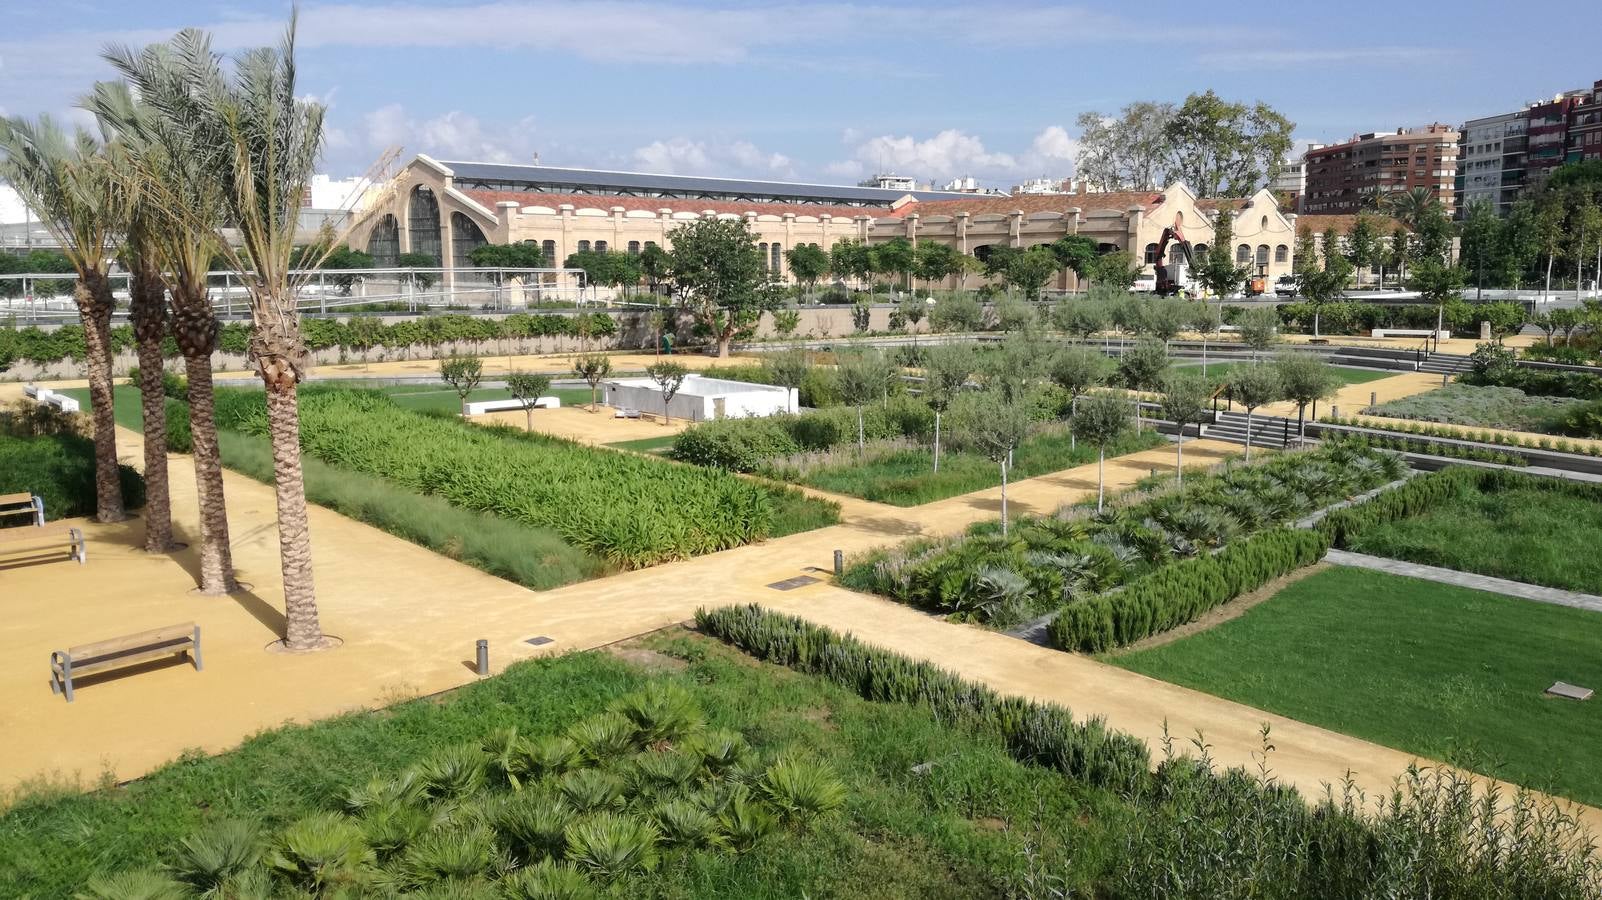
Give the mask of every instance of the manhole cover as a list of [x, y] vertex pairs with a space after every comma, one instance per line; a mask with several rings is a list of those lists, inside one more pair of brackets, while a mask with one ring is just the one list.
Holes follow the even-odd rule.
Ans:
[[1546, 693], [1556, 696], [1581, 701], [1589, 699], [1595, 693], [1590, 689], [1558, 681], [1546, 690]]
[[546, 636], [537, 636], [526, 640], [525, 643], [535, 646], [541, 646], [547, 644], [552, 643], [553, 639]]
[[820, 579], [807, 575], [803, 575], [769, 584], [767, 587], [781, 591], [787, 591], [811, 584], [818, 583]]

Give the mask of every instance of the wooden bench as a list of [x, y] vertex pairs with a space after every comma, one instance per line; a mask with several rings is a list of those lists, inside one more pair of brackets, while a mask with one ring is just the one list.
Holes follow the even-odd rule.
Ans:
[[1450, 339], [1450, 332], [1445, 330], [1437, 332], [1433, 329], [1410, 329], [1376, 328], [1371, 330], [1371, 337], [1375, 338], [1398, 337], [1433, 337], [1441, 340]]
[[171, 655], [186, 655], [197, 671], [202, 669], [199, 627], [193, 621], [51, 652], [50, 662], [53, 693], [63, 693], [67, 702], [74, 701], [74, 678], [132, 665]]
[[60, 549], [65, 543], [69, 558], [83, 564], [86, 560], [86, 543], [82, 531], [65, 523], [48, 524], [0, 529], [0, 553]]
[[35, 525], [44, 526], [44, 506], [42, 497], [23, 492], [11, 494], [0, 495], [0, 518], [24, 515], [30, 515], [33, 519]]

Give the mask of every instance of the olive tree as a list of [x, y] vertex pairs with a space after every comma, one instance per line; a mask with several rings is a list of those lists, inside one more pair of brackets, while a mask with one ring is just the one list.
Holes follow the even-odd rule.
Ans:
[[1319, 400], [1331, 398], [1341, 386], [1342, 381], [1333, 366], [1314, 353], [1303, 351], [1281, 352], [1274, 360], [1273, 369], [1280, 383], [1280, 396], [1298, 404], [1298, 437], [1305, 437], [1305, 426], [1304, 415], [1307, 406]]
[[1232, 398], [1247, 410], [1245, 458], [1250, 461], [1252, 416], [1255, 409], [1262, 405], [1279, 399], [1282, 395], [1282, 387], [1278, 372], [1271, 366], [1251, 366], [1239, 368], [1232, 373], [1229, 384]]
[[884, 395], [894, 370], [889, 360], [878, 350], [856, 350], [837, 354], [837, 367], [842, 397], [845, 403], [856, 408], [857, 415], [859, 452], [865, 449], [865, 442], [863, 422], [863, 407], [869, 402]]
[[507, 389], [525, 412], [526, 416], [526, 431], [532, 431], [532, 411], [541, 395], [549, 388], [552, 379], [547, 375], [529, 372], [513, 371], [507, 377]]
[[[1076, 414], [1079, 397], [1090, 389], [1105, 383], [1113, 368], [1111, 360], [1101, 353], [1087, 347], [1077, 346], [1062, 347], [1053, 357], [1049, 366], [1049, 376], [1053, 382], [1070, 394], [1070, 419]], [[1070, 430], [1071, 448], [1077, 448], [1077, 436]]]
[[1078, 406], [1071, 422], [1071, 429], [1076, 438], [1085, 440], [1098, 448], [1098, 478], [1097, 511], [1101, 512], [1104, 502], [1104, 468], [1106, 448], [1114, 442], [1128, 430], [1130, 421], [1128, 406], [1121, 397], [1109, 392], [1097, 392], [1086, 396]]
[[1008, 394], [996, 388], [964, 393], [956, 400], [953, 411], [959, 431], [990, 460], [999, 465], [1001, 478], [1001, 523], [1003, 536], [1007, 535], [1009, 527], [1008, 500], [1008, 471], [1013, 452], [1028, 438], [1034, 426], [1032, 415], [1033, 402], [1027, 394]]
[[1279, 338], [1279, 319], [1275, 309], [1268, 307], [1257, 307], [1247, 310], [1241, 314], [1237, 322], [1242, 342], [1252, 349], [1254, 364], [1258, 359], [1258, 353], [1268, 350]]
[[573, 373], [586, 382], [591, 388], [591, 397], [590, 412], [596, 411], [598, 404], [598, 384], [611, 374], [612, 368], [610, 357], [602, 353], [581, 354], [574, 359]]
[[1135, 425], [1137, 433], [1141, 427], [1140, 391], [1157, 390], [1161, 385], [1163, 376], [1169, 368], [1170, 360], [1163, 344], [1159, 341], [1150, 338], [1140, 340], [1119, 359], [1118, 370], [1125, 385], [1134, 393]]
[[440, 378], [458, 394], [462, 413], [466, 415], [466, 406], [467, 398], [481, 383], [483, 374], [482, 361], [475, 355], [458, 355], [454, 354], [439, 362]]
[[680, 389], [689, 372], [685, 367], [675, 362], [667, 361], [659, 361], [646, 368], [646, 373], [656, 384], [663, 398], [664, 425], [671, 424], [670, 402]]
[[942, 416], [962, 392], [975, 368], [975, 359], [969, 345], [947, 344], [931, 348], [925, 355], [923, 398], [934, 412], [933, 472], [939, 473]]
[[1206, 377], [1208, 365], [1208, 337], [1221, 331], [1222, 323], [1220, 309], [1204, 301], [1195, 309], [1191, 324], [1192, 329], [1201, 335], [1202, 343], [1202, 375]]
[[1206, 378], [1200, 374], [1172, 372], [1166, 375], [1163, 381], [1163, 395], [1160, 402], [1162, 416], [1176, 423], [1176, 478], [1182, 485], [1183, 473], [1183, 458], [1182, 453], [1185, 426], [1200, 422], [1207, 415], [1207, 403], [1211, 393]]

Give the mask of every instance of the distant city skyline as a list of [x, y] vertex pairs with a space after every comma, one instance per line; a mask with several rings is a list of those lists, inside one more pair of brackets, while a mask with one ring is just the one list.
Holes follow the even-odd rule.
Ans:
[[[850, 184], [882, 170], [936, 183], [971, 175], [987, 188], [1074, 174], [1078, 115], [1146, 99], [1175, 102], [1209, 87], [1231, 100], [1265, 100], [1297, 123], [1298, 142], [1335, 143], [1359, 133], [1442, 122], [1454, 125], [1591, 83], [1601, 73], [1592, 29], [1557, 27], [1594, 19], [1595, 5], [1578, 0], [1549, 3], [1521, 35], [1499, 5], [1485, 2], [1349, 3], [1339, 8], [1253, 2], [1213, 9], [1201, 24], [1194, 4], [1152, 2], [1135, 18], [1121, 5], [738, 4], [638, 2], [511, 3], [311, 3], [301, 6], [301, 85], [329, 107], [327, 152], [319, 170], [338, 178], [361, 174], [387, 146], [447, 158], [557, 165]], [[88, 119], [73, 104], [95, 79], [112, 77], [98, 53], [108, 43], [142, 44], [167, 38], [181, 27], [204, 27], [222, 52], [275, 41], [289, 14], [289, 4], [246, 0], [222, 8], [179, 10], [144, 0], [123, 3], [66, 1], [7, 9], [8, 34], [0, 40], [0, 113]]]

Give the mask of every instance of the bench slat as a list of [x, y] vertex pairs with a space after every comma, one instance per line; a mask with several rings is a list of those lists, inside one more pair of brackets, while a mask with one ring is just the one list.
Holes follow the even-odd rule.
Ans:
[[0, 507], [12, 505], [20, 505], [33, 506], [33, 495], [26, 492], [15, 493], [0, 495]]
[[140, 648], [154, 644], [171, 642], [179, 639], [188, 640], [192, 638], [195, 626], [193, 621], [150, 630], [143, 632], [71, 647], [66, 651], [74, 660], [74, 668], [79, 658], [87, 659], [134, 648]]
[[65, 522], [57, 522], [39, 526], [20, 526], [0, 528], [0, 544], [30, 541], [43, 541], [54, 538], [69, 538], [75, 527]]
[[175, 655], [192, 647], [193, 643], [192, 639], [187, 638], [182, 640], [150, 648], [87, 659], [81, 662], [76, 656], [72, 657], [71, 671], [75, 677], [109, 669], [118, 668], [146, 661]]

